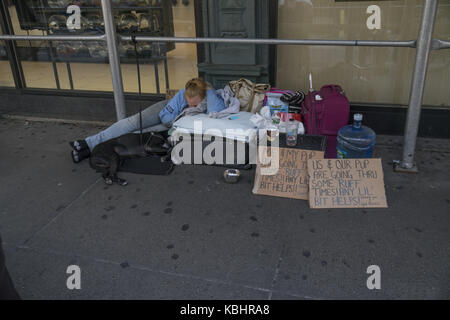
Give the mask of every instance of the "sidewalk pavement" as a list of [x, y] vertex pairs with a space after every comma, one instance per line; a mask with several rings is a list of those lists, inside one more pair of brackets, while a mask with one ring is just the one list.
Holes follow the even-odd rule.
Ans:
[[[170, 176], [149, 176], [121, 173], [131, 184], [126, 187], [105, 185], [99, 175], [90, 168], [87, 161], [77, 165], [71, 161], [68, 141], [98, 132], [103, 127], [87, 124], [70, 124], [0, 119], [1, 175], [0, 204], [0, 233], [3, 238], [7, 265], [20, 295], [26, 299], [450, 299], [450, 140], [419, 139], [417, 155], [420, 174], [399, 174], [392, 171], [392, 160], [401, 158], [401, 137], [379, 136], [374, 157], [382, 157], [389, 209], [360, 209], [310, 210], [307, 201], [252, 195], [254, 170], [245, 171], [239, 185], [229, 185], [222, 182], [223, 167], [178, 166]], [[381, 290], [367, 290], [367, 267], [377, 264], [381, 269]], [[67, 270], [71, 264], [81, 267], [81, 290], [67, 290]]]

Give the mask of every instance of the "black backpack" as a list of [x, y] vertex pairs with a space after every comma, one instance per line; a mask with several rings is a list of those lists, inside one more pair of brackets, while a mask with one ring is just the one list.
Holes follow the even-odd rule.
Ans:
[[148, 132], [138, 134], [130, 133], [104, 142], [96, 146], [91, 153], [89, 161], [91, 167], [101, 174], [106, 184], [111, 185], [115, 183], [123, 186], [129, 184], [126, 180], [119, 178], [117, 174], [118, 171], [153, 175], [168, 175], [173, 169], [174, 165], [171, 159], [172, 146], [168, 141], [166, 137], [167, 133], [160, 133]]

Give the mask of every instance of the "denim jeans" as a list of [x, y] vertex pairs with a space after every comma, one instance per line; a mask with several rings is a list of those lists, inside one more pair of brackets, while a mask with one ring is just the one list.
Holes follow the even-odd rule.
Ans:
[[[85, 139], [91, 151], [93, 150], [95, 146], [101, 143], [128, 133], [132, 133], [140, 130], [140, 120], [139, 113], [118, 121], [106, 129], [96, 134]], [[145, 131], [161, 131], [163, 125], [160, 120], [159, 115], [160, 111], [166, 106], [168, 100], [164, 100], [148, 107], [142, 111], [142, 126]]]

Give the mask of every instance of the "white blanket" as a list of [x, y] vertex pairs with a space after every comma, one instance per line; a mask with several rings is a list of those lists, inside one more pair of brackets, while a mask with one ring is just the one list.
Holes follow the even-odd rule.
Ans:
[[176, 121], [173, 125], [174, 131], [171, 132], [171, 136], [185, 132], [200, 134], [207, 134], [245, 142], [249, 142], [256, 134], [256, 129], [254, 125], [250, 120], [253, 114], [248, 112], [238, 112], [240, 113], [230, 115], [225, 118], [220, 119], [210, 118], [207, 114], [202, 114], [191, 116], [185, 116]]

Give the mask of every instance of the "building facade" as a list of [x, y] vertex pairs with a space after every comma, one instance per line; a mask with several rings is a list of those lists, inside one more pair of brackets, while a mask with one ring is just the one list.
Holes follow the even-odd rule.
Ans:
[[[137, 46], [141, 87], [139, 92], [135, 49], [133, 43], [122, 41], [119, 45], [122, 79], [127, 100], [127, 114], [134, 113], [139, 105], [147, 105], [164, 98], [167, 90], [181, 89], [187, 80], [200, 75], [219, 88], [231, 80], [243, 77], [259, 83], [268, 83], [279, 88], [305, 91], [309, 89], [309, 73], [313, 78], [313, 85], [316, 90], [326, 84], [338, 84], [342, 86], [352, 104], [352, 110], [366, 112], [368, 123], [382, 133], [403, 134], [403, 124], [410, 93], [416, 50], [412, 48], [386, 47], [265, 45], [214, 43], [164, 43], [140, 42]], [[112, 2], [116, 31], [121, 35], [144, 35], [170, 37], [256, 38], [346, 40], [382, 40], [397, 41], [418, 39], [423, 0], [372, 1], [294, 0], [118, 0]], [[111, 102], [113, 89], [106, 44], [101, 42], [24, 41], [0, 41], [0, 109], [1, 113], [32, 114], [47, 117], [109, 121], [115, 119], [115, 109]], [[103, 33], [103, 20], [100, 1], [30, 0], [2, 1], [0, 30], [3, 34], [26, 35], [94, 35]], [[450, 116], [450, 55], [448, 50], [432, 50], [430, 56], [423, 105], [421, 134], [431, 136], [450, 136], [448, 126], [439, 123]], [[448, 41], [450, 37], [450, 1], [440, 0], [432, 38]], [[71, 30], [67, 29], [68, 5], [78, 5], [81, 12], [80, 29]]]

